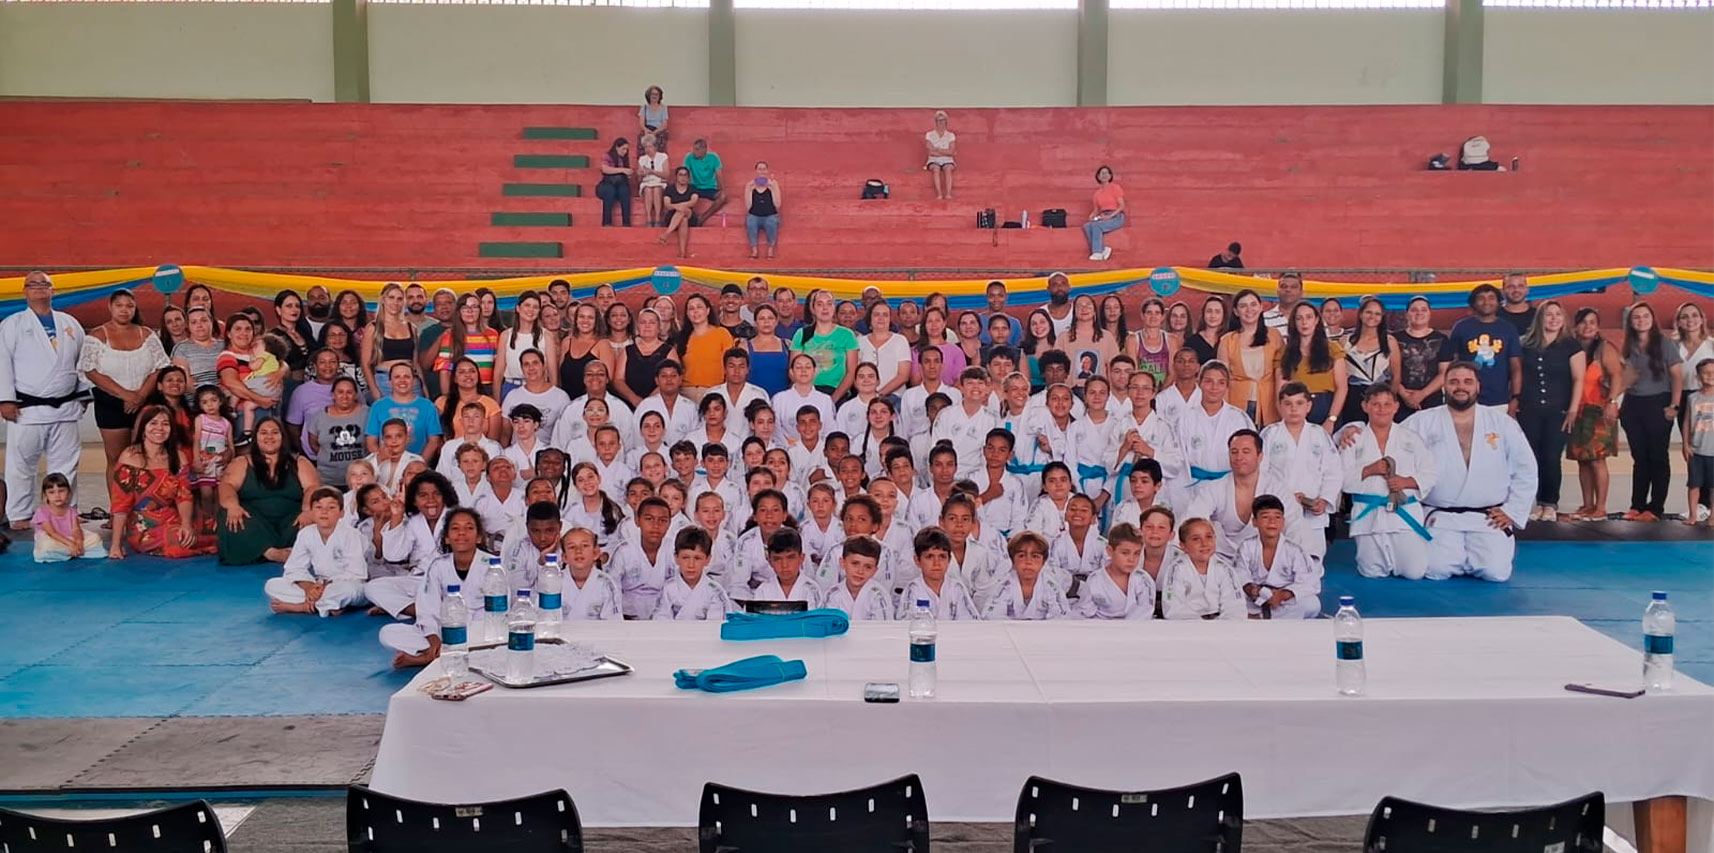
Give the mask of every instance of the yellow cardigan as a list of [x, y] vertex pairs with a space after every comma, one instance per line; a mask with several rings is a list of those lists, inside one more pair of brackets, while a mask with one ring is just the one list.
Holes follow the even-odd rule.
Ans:
[[1247, 374], [1242, 353], [1247, 344], [1240, 341], [1241, 331], [1229, 332], [1222, 336], [1217, 349], [1220, 360], [1232, 371], [1228, 402], [1243, 410], [1251, 400], [1256, 402], [1256, 423], [1258, 428], [1277, 419], [1276, 408], [1276, 395], [1279, 382], [1278, 372], [1284, 343], [1277, 332], [1269, 329], [1264, 350], [1264, 373], [1258, 377]]

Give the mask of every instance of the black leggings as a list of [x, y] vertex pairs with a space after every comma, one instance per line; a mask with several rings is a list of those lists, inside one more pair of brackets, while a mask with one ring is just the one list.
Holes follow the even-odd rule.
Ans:
[[621, 180], [612, 180], [613, 176], [606, 176], [597, 184], [596, 193], [602, 202], [602, 226], [612, 226], [613, 210], [620, 210], [622, 225], [628, 228], [631, 224], [631, 194], [629, 181], [618, 175]]
[[1672, 424], [1666, 417], [1665, 410], [1671, 403], [1670, 394], [1640, 395], [1627, 393], [1621, 405], [1619, 419], [1634, 459], [1631, 510], [1651, 512], [1658, 516], [1663, 512], [1670, 481], [1670, 453], [1669, 446]]
[[1560, 497], [1562, 477], [1561, 460], [1568, 435], [1563, 431], [1565, 412], [1547, 407], [1525, 405], [1519, 408], [1518, 421], [1534, 454], [1538, 470], [1537, 504], [1557, 507]]

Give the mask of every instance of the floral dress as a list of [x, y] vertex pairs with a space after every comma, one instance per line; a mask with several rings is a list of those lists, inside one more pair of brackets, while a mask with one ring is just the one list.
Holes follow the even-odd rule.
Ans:
[[1611, 382], [1598, 359], [1588, 364], [1578, 402], [1578, 413], [1570, 433], [1566, 454], [1569, 459], [1580, 462], [1598, 461], [1617, 454], [1617, 422], [1606, 417], [1605, 408], [1611, 398]]
[[215, 553], [215, 540], [208, 532], [201, 532], [190, 548], [177, 544], [176, 533], [181, 523], [178, 507], [179, 502], [194, 499], [186, 472], [174, 473], [166, 469], [141, 468], [121, 463], [115, 467], [110, 485], [111, 511], [116, 515], [126, 513], [125, 545], [134, 553], [176, 558]]

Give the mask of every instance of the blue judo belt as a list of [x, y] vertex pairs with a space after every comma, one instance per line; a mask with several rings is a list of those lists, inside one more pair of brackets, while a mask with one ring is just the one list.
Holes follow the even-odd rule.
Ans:
[[1217, 480], [1230, 474], [1230, 470], [1221, 470], [1217, 471], [1202, 468], [1193, 464], [1190, 468], [1190, 474], [1193, 479], [1199, 482], [1204, 482]]
[[1354, 522], [1360, 520], [1379, 509], [1386, 508], [1402, 520], [1425, 541], [1432, 541], [1433, 537], [1429, 530], [1419, 521], [1409, 513], [1401, 511], [1403, 506], [1420, 503], [1415, 496], [1408, 497], [1399, 509], [1392, 509], [1389, 495], [1380, 495], [1353, 493], [1351, 497], [1353, 503], [1364, 507], [1363, 511], [1350, 520]]
[[1034, 474], [1040, 474], [1046, 466], [1044, 464], [1030, 463], [1025, 463], [1013, 460], [1009, 462], [1006, 467], [1007, 472], [1019, 476], [1026, 476]]
[[1123, 502], [1125, 489], [1128, 483], [1128, 479], [1135, 467], [1134, 462], [1126, 462], [1119, 468], [1112, 501], [1114, 507]]

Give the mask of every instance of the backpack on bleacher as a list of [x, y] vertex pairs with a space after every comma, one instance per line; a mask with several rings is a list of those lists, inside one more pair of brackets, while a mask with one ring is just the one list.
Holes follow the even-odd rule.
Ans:
[[1457, 170], [1475, 170], [1494, 171], [1500, 168], [1498, 163], [1491, 160], [1489, 156], [1490, 146], [1485, 137], [1479, 135], [1468, 138], [1462, 145], [1460, 158], [1457, 165]]
[[885, 199], [889, 198], [889, 188], [885, 183], [879, 179], [868, 179], [865, 182], [861, 195], [862, 200], [881, 199]]

